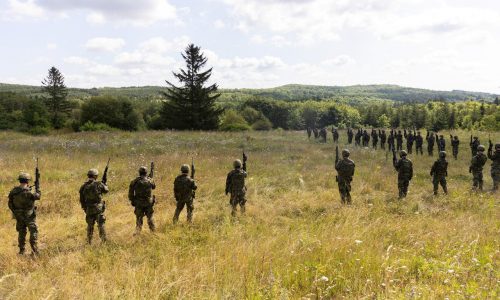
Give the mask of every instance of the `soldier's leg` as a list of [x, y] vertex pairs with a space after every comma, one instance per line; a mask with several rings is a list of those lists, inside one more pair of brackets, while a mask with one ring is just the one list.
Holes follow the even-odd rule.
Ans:
[[439, 180], [436, 175], [435, 177], [434, 175], [433, 180], [433, 189], [434, 195], [437, 195], [438, 194]]
[[187, 219], [188, 223], [192, 223], [193, 214], [194, 208], [193, 200], [190, 200], [187, 204], [186, 202], [187, 215]]
[[96, 216], [92, 214], [88, 214], [86, 215], [87, 229], [87, 240], [88, 244], [91, 244], [92, 242], [94, 227], [94, 225], [96, 221]]
[[174, 213], [173, 220], [173, 224], [176, 224], [178, 222], [179, 216], [185, 205], [185, 202], [181, 201], [177, 201], [176, 205], [176, 209]]
[[347, 204], [351, 204], [351, 194], [350, 196], [351, 187], [350, 182], [346, 181], [345, 186], [346, 196], [346, 200]]
[[493, 182], [493, 191], [497, 191], [499, 187], [500, 179], [500, 171], [491, 170], [491, 175]]
[[37, 245], [38, 237], [38, 229], [36, 223], [36, 216], [37, 215], [33, 214], [29, 221], [29, 223], [27, 224], [30, 234], [30, 244], [32, 251], [34, 254], [38, 254], [38, 243]]
[[404, 198], [404, 183], [402, 179], [398, 179], [398, 183], [399, 199]]
[[150, 231], [154, 232], [156, 229], [156, 227], [154, 219], [154, 209], [153, 205], [147, 207], [145, 212], [147, 219], [148, 226], [150, 230]]
[[246, 211], [246, 196], [247, 195], [244, 194], [240, 195], [239, 199], [239, 203], [241, 211], [241, 212], [243, 215]]
[[343, 185], [339, 180], [338, 185], [339, 193], [341, 197], [341, 203], [344, 204], [345, 204], [346, 200], [345, 194], [343, 186]]
[[105, 223], [106, 219], [104, 213], [100, 212], [102, 213], [98, 214], [97, 221], [99, 231], [99, 235], [102, 242], [106, 242], [107, 241], [107, 237], [105, 229]]
[[137, 234], [141, 232], [143, 224], [144, 211], [144, 207], [143, 207], [138, 204], [136, 204], [134, 211], [134, 213], [136, 217], [136, 232]]
[[25, 250], [26, 237], [27, 231], [25, 224], [23, 221], [17, 218], [16, 219], [16, 230], [18, 233], [18, 240], [19, 254], [24, 254]]
[[230, 203], [232, 208], [231, 214], [232, 216], [236, 216], [237, 211], [238, 199], [236, 195], [236, 194], [231, 193], [230, 199]]
[[442, 187], [445, 194], [448, 194], [447, 185], [446, 177], [443, 176], [441, 179], [440, 183]]
[[478, 172], [478, 187], [481, 192], [483, 189], [483, 175], [481, 171], [479, 174]]

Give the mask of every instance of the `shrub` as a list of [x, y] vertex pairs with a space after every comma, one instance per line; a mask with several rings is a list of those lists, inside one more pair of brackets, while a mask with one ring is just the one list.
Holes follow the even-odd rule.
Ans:
[[246, 121], [237, 111], [231, 109], [226, 111], [225, 110], [220, 128], [220, 130], [225, 131], [243, 131], [248, 130], [251, 128], [250, 127]]
[[115, 128], [132, 131], [138, 130], [141, 123], [141, 116], [133, 107], [132, 102], [126, 98], [118, 98], [107, 96], [97, 96], [92, 98], [82, 106], [81, 118], [81, 122], [85, 124], [89, 121], [95, 124], [102, 123]]
[[82, 131], [108, 131], [112, 130], [112, 128], [106, 124], [100, 123], [94, 123], [90, 121], [88, 121], [81, 126], [80, 126], [79, 130]]
[[271, 130], [273, 126], [272, 124], [267, 118], [263, 117], [262, 119], [258, 120], [254, 123], [252, 125], [252, 129], [259, 131], [266, 131]]

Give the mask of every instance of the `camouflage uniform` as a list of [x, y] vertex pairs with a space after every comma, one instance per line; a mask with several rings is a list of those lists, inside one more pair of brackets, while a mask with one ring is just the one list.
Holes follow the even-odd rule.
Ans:
[[322, 139], [322, 140], [325, 144], [327, 140], [327, 132], [326, 128], [322, 128], [319, 133], [319, 135]]
[[458, 136], [453, 137], [455, 138], [451, 138], [451, 143], [453, 156], [455, 160], [458, 158], [459, 146], [460, 142], [458, 138]]
[[307, 127], [307, 131], [308, 139], [310, 139], [312, 131], [313, 130], [309, 127]]
[[379, 136], [376, 130], [374, 129], [373, 128], [371, 132], [372, 142], [372, 148], [377, 149], [377, 147]]
[[473, 141], [470, 142], [470, 145], [472, 156], [475, 156], [477, 154], [479, 145], [480, 145], [480, 141], [479, 141], [478, 137], [474, 137]]
[[483, 188], [483, 168], [487, 160], [487, 156], [483, 153], [484, 149], [484, 146], [480, 145], [478, 147], [478, 153], [472, 158], [471, 163], [469, 170], [470, 171], [468, 172], [473, 174], [473, 190], [478, 190], [476, 189], [482, 190]]
[[379, 131], [379, 135], [381, 148], [385, 150], [385, 145], [387, 140], [387, 136], [385, 130], [381, 130], [383, 131]]
[[315, 139], [319, 138], [319, 132], [317, 128], [313, 128], [313, 132], [314, 136]]
[[438, 142], [438, 147], [439, 151], [445, 151], [446, 149], [446, 143], [443, 135], [440, 135]]
[[406, 132], [406, 129], [404, 132], [404, 137], [406, 138], [407, 142], [407, 153], [411, 154], [413, 149], [414, 137], [413, 133], [410, 130], [408, 135]]
[[136, 233], [139, 233], [142, 229], [144, 216], [146, 216], [148, 225], [151, 231], [155, 231], [156, 228], [154, 220], [154, 210], [155, 198], [152, 194], [152, 192], [156, 187], [154, 180], [146, 175], [145, 170], [146, 170], [143, 166], [140, 170], [144, 170], [141, 175], [132, 181], [129, 186], [129, 190], [128, 197], [130, 201], [132, 206], [134, 206], [134, 213], [136, 217]]
[[411, 180], [413, 176], [413, 167], [412, 162], [408, 159], [407, 158], [405, 153], [394, 165], [395, 168], [398, 173], [398, 183], [399, 197], [400, 199], [406, 197], [408, 192], [409, 183]]
[[426, 137], [428, 145], [427, 147], [428, 153], [429, 156], [433, 156], [433, 152], [435, 141], [434, 135], [432, 132], [429, 136], [429, 132], [427, 132], [427, 137]]
[[189, 168], [186, 164], [181, 168], [182, 174], [176, 177], [174, 181], [174, 194], [176, 201], [176, 208], [173, 219], [173, 224], [177, 223], [180, 214], [185, 205], [187, 209], [187, 219], [189, 223], [191, 223], [193, 214], [194, 207], [193, 200], [194, 192], [197, 188], [195, 181], [189, 177]]
[[339, 134], [337, 129], [333, 128], [332, 127], [332, 132], [333, 140], [336, 144], [337, 143], [339, 139]]
[[350, 193], [351, 189], [351, 184], [353, 177], [355, 169], [355, 165], [353, 161], [349, 157], [349, 151], [344, 150], [342, 154], [344, 158], [336, 163], [335, 168], [338, 173], [337, 179], [339, 191], [341, 196], [341, 202], [344, 204], [351, 204], [351, 197]]
[[402, 150], [403, 140], [403, 135], [400, 130], [399, 130], [395, 136], [396, 142], [396, 149], [397, 151], [401, 151]]
[[362, 140], [362, 145], [363, 147], [367, 147], [369, 146], [370, 136], [366, 130], [363, 131]]
[[[34, 254], [38, 253], [37, 241], [38, 237], [38, 229], [36, 223], [36, 210], [35, 201], [39, 200], [41, 196], [41, 193], [32, 192], [30, 188], [26, 184], [13, 188], [9, 194], [8, 199], [8, 207], [12, 212], [16, 220], [16, 229], [18, 233], [18, 239], [19, 253], [24, 255], [27, 231], [28, 229], [30, 233], [29, 243]], [[23, 176], [20, 176], [20, 181]]]
[[493, 191], [497, 191], [499, 186], [500, 180], [500, 144], [496, 144], [495, 147], [495, 152], [489, 151], [488, 152], [488, 158], [493, 161], [491, 165], [491, 175], [493, 182]]
[[235, 160], [235, 169], [228, 173], [226, 181], [226, 187], [225, 191], [226, 195], [229, 193], [231, 194], [230, 199], [230, 203], [232, 207], [232, 214], [234, 217], [237, 211], [237, 206], [240, 205], [242, 214], [245, 212], [246, 194], [246, 190], [245, 181], [247, 174], [241, 167], [241, 162]]
[[348, 140], [348, 144], [352, 144], [352, 139], [353, 141], [354, 134], [351, 128], [350, 127], [347, 131]]
[[446, 154], [443, 150], [439, 155], [439, 159], [435, 161], [431, 169], [430, 174], [433, 178], [434, 194], [437, 195], [438, 193], [438, 189], [439, 185], [441, 185], [445, 194], [447, 194], [447, 182], [446, 180], [448, 163], [446, 160]]
[[[80, 196], [80, 202], [82, 209], [86, 212], [87, 232], [87, 240], [90, 245], [93, 237], [94, 225], [97, 223], [100, 238], [104, 243], [106, 239], [105, 223], [106, 219], [104, 214], [105, 208], [105, 203], [102, 199], [102, 195], [109, 192], [108, 186], [94, 178], [89, 177], [89, 178], [81, 187], [79, 192]], [[89, 170], [89, 176], [92, 174]], [[97, 177], [97, 172], [94, 173]]]
[[422, 137], [420, 132], [419, 131], [415, 137], [416, 150], [416, 154], [417, 154], [421, 153], [419, 154], [423, 155], [423, 137]]

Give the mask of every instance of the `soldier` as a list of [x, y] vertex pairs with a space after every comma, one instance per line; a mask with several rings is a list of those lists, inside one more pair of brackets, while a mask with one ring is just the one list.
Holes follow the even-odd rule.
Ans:
[[373, 128], [371, 132], [372, 142], [372, 147], [373, 149], [377, 149], [378, 139], [379, 137], [377, 131], [374, 129]]
[[433, 177], [434, 195], [438, 195], [438, 189], [439, 185], [441, 185], [445, 194], [447, 194], [447, 185], [446, 178], [448, 174], [447, 173], [448, 162], [446, 160], [446, 152], [442, 150], [439, 154], [439, 159], [435, 161], [431, 169], [430, 174]]
[[242, 215], [245, 211], [246, 195], [246, 191], [245, 180], [247, 176], [246, 169], [244, 166], [242, 170], [242, 163], [238, 158], [233, 164], [234, 169], [230, 172], [229, 172], [227, 176], [225, 193], [227, 196], [230, 192], [230, 203], [232, 207], [231, 215], [235, 217], [237, 210], [237, 206], [240, 205]]
[[421, 155], [423, 155], [423, 138], [420, 131], [418, 131], [416, 137], [415, 135], [416, 152], [417, 156], [420, 152]]
[[490, 145], [488, 151], [488, 157], [491, 161], [492, 159], [491, 170], [491, 176], [493, 180], [493, 191], [497, 191], [499, 186], [500, 180], [500, 143], [495, 144], [495, 152], [493, 153], [492, 149], [492, 145], [493, 145], [490, 140]]
[[322, 139], [322, 142], [326, 143], [327, 139], [327, 132], [326, 128], [323, 127], [320, 131], [319, 134]]
[[335, 167], [338, 173], [337, 179], [339, 191], [341, 196], [341, 200], [342, 204], [351, 204], [351, 197], [350, 193], [351, 189], [351, 184], [353, 177], [355, 169], [355, 165], [353, 161], [349, 158], [350, 152], [345, 148], [342, 152], [343, 159], [338, 161]]
[[333, 139], [334, 143], [338, 143], [339, 138], [339, 134], [337, 129], [333, 127], [332, 126], [332, 131]]
[[478, 151], [478, 147], [480, 144], [480, 142], [477, 136], [475, 136], [472, 140], [472, 135], [471, 138], [470, 145], [472, 156], [476, 156], [476, 155]]
[[379, 129], [379, 133], [380, 143], [381, 149], [385, 150], [385, 145], [387, 140], [387, 136], [385, 130], [381, 130], [381, 132]]
[[147, 216], [147, 221], [150, 231], [154, 232], [156, 228], [153, 215], [154, 211], [155, 197], [152, 193], [156, 186], [154, 181], [151, 177], [147, 175], [147, 169], [144, 165], [139, 168], [139, 176], [130, 183], [128, 197], [134, 209], [134, 213], [136, 217], [136, 229], [135, 233], [136, 235], [140, 233], [142, 229], [144, 216]]
[[307, 127], [307, 135], [309, 140], [311, 137], [311, 135], [312, 131], [310, 127]]
[[317, 139], [319, 138], [319, 132], [317, 128], [313, 128], [313, 130], [314, 138]]
[[21, 173], [18, 178], [20, 185], [12, 189], [8, 197], [8, 207], [12, 212], [16, 221], [16, 229], [18, 233], [18, 240], [19, 254], [22, 255], [25, 253], [25, 247], [27, 231], [28, 229], [30, 233], [29, 240], [33, 255], [38, 255], [38, 249], [37, 243], [38, 233], [38, 229], [36, 223], [36, 210], [35, 201], [39, 200], [41, 196], [41, 192], [39, 191], [32, 192], [29, 183], [31, 179], [30, 175], [26, 173]]
[[350, 127], [347, 131], [348, 140], [348, 144], [352, 144], [352, 142], [354, 134], [352, 129]]
[[391, 151], [396, 148], [395, 147], [394, 145], [395, 137], [394, 130], [391, 129], [391, 131], [388, 138], [388, 150]]
[[87, 229], [87, 241], [90, 246], [92, 242], [94, 227], [95, 223], [97, 223], [100, 238], [102, 242], [106, 242], [107, 239], [105, 229], [105, 223], [106, 219], [104, 214], [105, 210], [105, 203], [102, 199], [103, 194], [105, 194], [109, 192], [108, 186], [103, 182], [97, 181], [98, 175], [98, 169], [90, 169], [87, 174], [88, 179], [81, 187], [79, 191], [80, 199], [80, 204], [86, 215]]
[[483, 189], [483, 175], [482, 171], [487, 159], [486, 155], [484, 154], [485, 148], [483, 145], [479, 145], [477, 149], [478, 153], [472, 158], [471, 163], [469, 170], [470, 171], [468, 172], [473, 174], [473, 190], [475, 191], [479, 189], [481, 192]]
[[437, 140], [438, 146], [439, 151], [445, 151], [446, 149], [446, 143], [443, 135], [440, 135], [439, 138], [438, 142]]
[[361, 140], [362, 134], [361, 129], [358, 129], [356, 134], [355, 137], [355, 144], [356, 146], [360, 146], [361, 144]]
[[401, 149], [400, 154], [400, 160], [396, 161], [394, 158], [393, 163], [394, 167], [398, 173], [398, 180], [399, 200], [407, 196], [409, 184], [413, 176], [413, 166], [411, 161], [407, 157], [407, 152]]
[[366, 130], [363, 131], [362, 141], [363, 147], [367, 147], [369, 146], [370, 136]]
[[403, 135], [400, 129], [395, 136], [396, 142], [396, 151], [402, 151], [403, 139]]
[[453, 155], [454, 159], [457, 160], [458, 156], [459, 146], [460, 142], [458, 138], [458, 136], [454, 136], [454, 137], [450, 134], [451, 143]]
[[429, 157], [430, 156], [433, 156], [433, 150], [435, 142], [434, 133], [431, 132], [429, 135], [429, 131], [427, 131], [426, 139], [428, 144], [427, 148]]
[[181, 166], [181, 175], [177, 176], [174, 182], [174, 193], [177, 204], [173, 219], [173, 223], [176, 224], [179, 218], [179, 216], [185, 205], [187, 209], [187, 221], [192, 224], [192, 218], [194, 207], [193, 203], [194, 199], [194, 192], [197, 188], [195, 181], [189, 175], [190, 169], [189, 165], [185, 164]]
[[404, 131], [404, 137], [406, 138], [407, 144], [407, 153], [411, 154], [412, 152], [414, 140], [414, 136], [411, 130], [410, 130], [408, 134], [407, 133], [405, 129]]

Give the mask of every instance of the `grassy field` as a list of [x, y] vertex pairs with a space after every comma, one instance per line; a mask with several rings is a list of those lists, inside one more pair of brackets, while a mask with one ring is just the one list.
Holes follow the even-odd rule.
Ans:
[[[470, 194], [471, 176], [468, 172], [470, 157], [467, 132], [459, 133], [462, 142], [458, 162], [449, 157], [449, 195], [433, 197], [429, 170], [436, 157], [410, 155], [415, 167], [415, 176], [410, 185], [410, 196], [401, 202], [397, 198], [397, 176], [392, 166], [391, 156], [380, 150], [352, 148], [352, 157], [357, 166], [353, 187], [353, 206], [342, 206], [335, 182], [333, 143], [321, 144], [307, 140], [305, 133], [276, 131], [265, 133], [209, 133], [193, 132], [85, 133], [35, 137], [12, 133], [0, 133], [0, 206], [0, 299], [138, 299], [209, 299], [388, 298], [433, 298], [442, 299], [483, 298], [498, 299], [500, 295], [500, 197], [489, 192]], [[33, 172], [35, 155], [40, 157], [43, 198], [38, 204], [41, 256], [37, 259], [17, 256], [17, 233], [7, 205], [7, 196], [20, 170]], [[78, 202], [78, 190], [89, 168], [97, 167], [102, 171], [109, 155], [111, 159], [107, 200], [107, 229], [110, 242], [104, 245], [97, 241], [92, 247], [85, 244], [85, 219]], [[133, 237], [135, 218], [127, 197], [128, 184], [135, 177], [139, 165], [148, 165], [153, 159], [156, 164], [157, 199], [156, 220], [160, 230], [155, 234], [149, 233], [146, 226], [141, 236]], [[182, 163], [190, 163], [192, 155], [196, 162], [198, 187], [193, 226], [186, 225], [185, 210], [177, 227], [171, 224], [175, 203], [172, 193], [173, 181]], [[228, 200], [224, 195], [225, 177], [234, 159], [240, 157], [243, 145], [249, 157], [248, 202], [246, 215], [232, 220]], [[491, 189], [490, 160], [485, 169], [485, 189]], [[500, 142], [500, 132], [491, 135]], [[342, 131], [341, 144], [347, 139]]]

